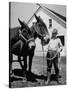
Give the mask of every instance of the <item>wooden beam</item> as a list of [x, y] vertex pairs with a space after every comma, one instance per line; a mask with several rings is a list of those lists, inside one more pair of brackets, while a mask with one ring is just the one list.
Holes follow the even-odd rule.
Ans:
[[27, 24], [29, 24], [34, 16], [34, 14], [38, 14], [37, 13], [40, 9], [41, 7], [39, 5], [39, 7], [32, 16], [28, 21]]

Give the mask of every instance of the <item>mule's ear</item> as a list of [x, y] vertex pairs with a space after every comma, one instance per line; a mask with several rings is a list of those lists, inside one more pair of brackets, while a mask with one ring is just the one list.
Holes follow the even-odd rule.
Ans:
[[35, 13], [34, 15], [35, 17], [38, 23], [39, 23], [39, 18]]
[[34, 14], [34, 15], [37, 21], [38, 18], [36, 14]]
[[23, 26], [23, 23], [18, 17], [18, 20], [21, 26], [22, 24]]
[[34, 15], [36, 19], [36, 14], [34, 14]]

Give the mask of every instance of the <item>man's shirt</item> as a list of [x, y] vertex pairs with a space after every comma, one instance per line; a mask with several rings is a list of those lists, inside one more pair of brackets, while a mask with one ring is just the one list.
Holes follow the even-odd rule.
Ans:
[[55, 51], [59, 49], [62, 45], [61, 40], [58, 38], [54, 39], [50, 39], [50, 41], [48, 45], [48, 50], [54, 50]]

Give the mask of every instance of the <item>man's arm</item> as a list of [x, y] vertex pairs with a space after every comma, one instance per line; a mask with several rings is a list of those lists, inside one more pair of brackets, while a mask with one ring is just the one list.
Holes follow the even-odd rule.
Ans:
[[61, 52], [62, 50], [63, 45], [62, 44], [60, 39], [58, 39], [58, 48], [59, 48], [58, 52]]

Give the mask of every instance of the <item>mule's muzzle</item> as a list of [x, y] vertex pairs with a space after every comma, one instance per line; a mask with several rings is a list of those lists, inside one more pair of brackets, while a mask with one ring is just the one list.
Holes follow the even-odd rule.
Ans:
[[35, 49], [36, 43], [35, 45], [35, 41], [30, 41], [28, 44], [29, 49]]
[[48, 36], [44, 37], [41, 39], [41, 44], [44, 46], [49, 43], [50, 39], [50, 37]]

